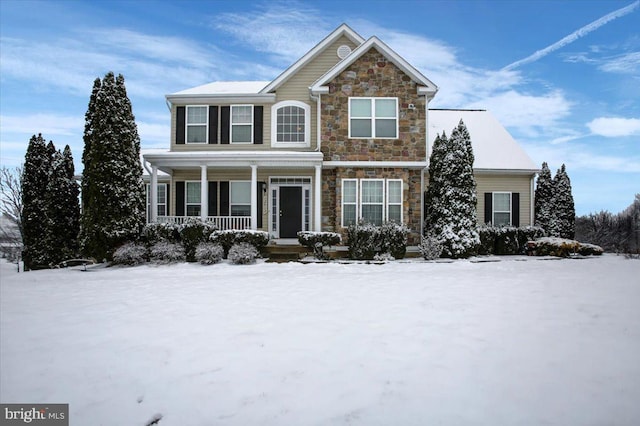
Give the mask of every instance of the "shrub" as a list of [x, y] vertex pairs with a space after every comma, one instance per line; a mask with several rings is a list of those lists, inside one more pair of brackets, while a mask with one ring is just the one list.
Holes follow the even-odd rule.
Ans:
[[517, 227], [509, 226], [494, 227], [495, 236], [494, 253], [500, 255], [514, 255], [521, 254], [522, 250], [520, 249], [518, 237], [518, 232]]
[[180, 262], [185, 260], [185, 251], [181, 244], [177, 243], [172, 243], [161, 241], [153, 246], [150, 251], [150, 255], [151, 259], [159, 263], [167, 263]]
[[132, 242], [128, 242], [121, 246], [114, 252], [113, 257], [113, 264], [132, 265], [136, 265], [144, 263], [147, 259], [147, 250], [144, 245], [138, 244]]
[[524, 254], [526, 250], [526, 245], [528, 241], [532, 241], [546, 236], [546, 232], [542, 227], [536, 226], [524, 226], [518, 228], [518, 242], [521, 249], [519, 254]]
[[581, 255], [587, 256], [588, 255], [597, 255], [595, 256], [601, 255], [605, 252], [604, 251], [602, 247], [596, 245], [585, 243], [580, 243], [580, 248], [579, 246], [578, 253]]
[[544, 237], [527, 243], [527, 255], [547, 256], [568, 257], [575, 254], [588, 255], [600, 255], [604, 252], [601, 247], [589, 244], [583, 244], [578, 242], [578, 241], [553, 237]]
[[234, 244], [230, 249], [228, 255], [229, 260], [235, 264], [247, 264], [254, 263], [258, 253], [257, 249], [252, 244], [245, 242], [240, 242], [242, 243]]
[[483, 255], [490, 255], [494, 254], [495, 250], [495, 243], [496, 235], [495, 228], [492, 226], [483, 225], [478, 227], [478, 232], [480, 240], [480, 243], [478, 247], [478, 254]]
[[384, 253], [378, 253], [374, 255], [374, 260], [377, 261], [382, 262], [386, 262], [395, 260], [395, 259], [390, 253], [386, 252]]
[[223, 231], [215, 231], [210, 235], [209, 239], [211, 242], [220, 244], [223, 248], [225, 258], [228, 257], [229, 251], [233, 245], [241, 243], [247, 243], [253, 246], [258, 251], [264, 248], [268, 243], [270, 238], [268, 233], [264, 231], [244, 230], [225, 230]]
[[443, 248], [442, 244], [438, 241], [436, 237], [430, 234], [421, 238], [421, 242], [418, 247], [422, 255], [425, 260], [434, 260], [440, 258]]
[[180, 224], [179, 231], [180, 239], [185, 251], [186, 260], [190, 262], [195, 261], [195, 249], [199, 243], [207, 241], [212, 233], [215, 231], [215, 226], [196, 218], [190, 218], [181, 225]]
[[165, 242], [176, 243], [180, 241], [179, 229], [179, 225], [172, 223], [153, 223], [145, 225], [142, 231], [141, 236], [142, 242], [149, 248], [159, 242]]
[[322, 247], [340, 244], [341, 240], [340, 234], [332, 232], [320, 232], [300, 231], [297, 235], [300, 244], [306, 247], [314, 253], [314, 257], [318, 259], [325, 259], [326, 256]]
[[526, 226], [517, 228], [510, 226], [498, 226], [484, 225], [477, 228], [480, 239], [480, 243], [478, 247], [478, 254], [483, 255], [510, 255], [525, 254], [527, 242], [544, 236], [545, 234], [542, 228], [534, 226]]
[[350, 225], [347, 230], [347, 236], [349, 245], [348, 254], [351, 259], [362, 260], [372, 260], [376, 252], [380, 235], [380, 230], [377, 226], [360, 221], [356, 224]]
[[202, 264], [206, 264], [208, 265], [220, 262], [222, 260], [224, 253], [222, 246], [218, 244], [208, 242], [205, 242], [198, 244], [195, 253], [196, 260]]
[[395, 259], [400, 259], [405, 258], [407, 242], [407, 238], [409, 230], [406, 226], [392, 222], [384, 222], [380, 228], [379, 239], [379, 247], [378, 249], [379, 253], [388, 253]]

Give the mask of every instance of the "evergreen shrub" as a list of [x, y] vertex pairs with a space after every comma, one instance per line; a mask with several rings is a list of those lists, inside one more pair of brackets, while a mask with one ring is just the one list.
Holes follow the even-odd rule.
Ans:
[[234, 264], [249, 264], [254, 263], [259, 254], [255, 246], [247, 242], [241, 242], [233, 245], [229, 250], [228, 255], [228, 259]]
[[314, 257], [321, 260], [326, 258], [323, 248], [326, 246], [333, 246], [341, 243], [341, 235], [333, 232], [319, 232], [301, 231], [297, 234], [299, 243], [306, 247], [314, 253]]
[[211, 264], [219, 263], [222, 259], [224, 255], [224, 251], [221, 245], [219, 244], [208, 242], [203, 242], [197, 245], [195, 253], [196, 260], [202, 264], [210, 265]]
[[222, 231], [215, 231], [210, 235], [209, 239], [211, 242], [220, 244], [223, 248], [225, 258], [227, 258], [230, 250], [233, 245], [241, 243], [247, 243], [253, 246], [258, 251], [262, 250], [268, 243], [270, 238], [268, 232], [263, 231], [245, 230], [224, 230]]
[[150, 247], [160, 242], [176, 243], [180, 241], [179, 225], [172, 223], [149, 223], [143, 229], [141, 235], [142, 242], [148, 247]]
[[442, 245], [435, 236], [429, 234], [430, 235], [422, 236], [420, 245], [418, 247], [422, 255], [425, 260], [434, 260], [440, 258], [443, 249]]
[[113, 264], [128, 265], [132, 266], [141, 264], [147, 261], [148, 257], [148, 253], [146, 248], [144, 245], [131, 242], [127, 242], [115, 250], [113, 257]]
[[215, 231], [215, 226], [207, 222], [204, 222], [197, 218], [190, 218], [179, 226], [179, 232], [180, 240], [185, 251], [186, 261], [191, 262], [196, 261], [195, 254], [195, 250], [199, 243], [207, 241], [212, 233]]
[[388, 253], [395, 259], [402, 259], [406, 256], [407, 238], [410, 229], [403, 225], [393, 222], [384, 222], [380, 228], [379, 241], [379, 253]]
[[161, 241], [152, 246], [150, 250], [150, 259], [158, 263], [172, 263], [185, 261], [185, 251], [182, 245], [178, 243], [172, 243], [164, 241]]
[[378, 245], [380, 234], [380, 228], [376, 226], [360, 220], [357, 224], [350, 225], [347, 230], [347, 235], [349, 246], [348, 250], [349, 258], [357, 260], [372, 260], [375, 256]]

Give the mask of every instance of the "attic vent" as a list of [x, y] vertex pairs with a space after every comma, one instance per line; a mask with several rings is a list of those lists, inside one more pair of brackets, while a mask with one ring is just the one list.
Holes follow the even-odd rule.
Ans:
[[348, 56], [351, 52], [352, 51], [350, 47], [346, 45], [342, 45], [338, 47], [337, 52], [337, 56], [341, 59], [343, 59]]

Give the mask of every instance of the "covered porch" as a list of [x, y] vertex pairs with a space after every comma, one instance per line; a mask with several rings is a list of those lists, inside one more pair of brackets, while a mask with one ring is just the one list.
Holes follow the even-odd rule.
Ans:
[[[274, 238], [290, 238], [299, 230], [321, 231], [321, 196], [322, 154], [318, 152], [225, 151], [205, 152], [164, 152], [144, 153], [144, 164], [149, 176], [149, 223], [183, 223], [190, 218], [195, 217], [213, 224], [219, 229], [247, 229], [268, 231]], [[170, 209], [164, 209], [165, 215], [158, 214], [158, 172], [169, 174], [172, 200]]]

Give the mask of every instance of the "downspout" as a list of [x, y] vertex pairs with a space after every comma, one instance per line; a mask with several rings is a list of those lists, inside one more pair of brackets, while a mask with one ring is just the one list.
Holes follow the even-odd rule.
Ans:
[[534, 190], [535, 184], [534, 185], [535, 178], [535, 174], [533, 174], [531, 178], [530, 199], [531, 200], [530, 207], [530, 225], [534, 227], [535, 215], [535, 188]]
[[318, 152], [321, 150], [321, 106], [320, 95], [314, 96], [311, 91], [311, 88], [309, 88], [310, 92], [309, 95], [312, 100], [316, 101], [317, 106], [316, 107], [316, 111], [317, 115], [316, 119], [317, 135], [317, 145], [315, 151]]

